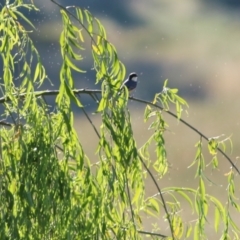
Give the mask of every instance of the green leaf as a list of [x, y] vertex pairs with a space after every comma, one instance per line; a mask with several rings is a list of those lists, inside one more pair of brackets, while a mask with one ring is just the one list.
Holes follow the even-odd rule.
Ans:
[[217, 143], [216, 139], [213, 138], [209, 140], [208, 143], [208, 147], [210, 154], [214, 155], [217, 154], [218, 142]]
[[76, 97], [72, 90], [71, 90], [66, 82], [65, 81], [64, 85], [66, 92], [69, 98], [73, 100], [75, 104], [79, 107], [83, 107], [83, 106], [80, 102]]
[[168, 80], [167, 78], [164, 82], [164, 84], [163, 88], [166, 88], [167, 86]]
[[174, 94], [176, 94], [178, 91], [178, 89], [174, 88], [176, 89], [170, 89], [169, 91]]
[[26, 18], [21, 12], [17, 11], [13, 11], [14, 13], [20, 17], [26, 22], [34, 29], [35, 29], [35, 28], [31, 21], [28, 21], [30, 20]]
[[74, 70], [78, 72], [84, 73], [87, 72], [80, 69], [74, 64], [73, 64], [67, 56], [65, 56], [65, 60], [67, 65]]
[[93, 29], [93, 19], [91, 13], [87, 10], [85, 8], [84, 13], [85, 14], [88, 24], [88, 28], [87, 26], [88, 31], [90, 34], [91, 35], [92, 35]]
[[219, 165], [217, 156], [214, 156], [212, 160], [212, 165], [214, 169], [217, 169]]
[[138, 187], [135, 192], [134, 196], [132, 200], [132, 204], [138, 201], [140, 196], [143, 192], [142, 188]]
[[[69, 38], [68, 40], [72, 45], [78, 49], [83, 50], [85, 49], [77, 42], [77, 39], [73, 39]], [[81, 56], [80, 54], [76, 53], [75, 54], [72, 50], [72, 54], [76, 55]], [[76, 58], [77, 60], [79, 59], [77, 58]], [[82, 59], [81, 57], [80, 59]]]
[[97, 112], [101, 112], [105, 109], [107, 105], [107, 102], [106, 98], [102, 98], [100, 101], [97, 111]]
[[214, 225], [215, 231], [218, 232], [219, 225], [220, 221], [220, 213], [218, 208], [216, 207], [215, 206], [215, 210]]
[[199, 223], [198, 222], [195, 224], [194, 231], [194, 238], [192, 239], [197, 240], [202, 240], [200, 237]]
[[176, 238], [179, 239], [182, 237], [183, 233], [183, 224], [182, 220], [179, 216], [175, 215], [174, 214], [172, 221], [172, 223], [174, 231], [174, 236], [178, 237]]
[[107, 38], [106, 33], [106, 32], [103, 26], [97, 18], [95, 18], [95, 22], [97, 23], [100, 34], [100, 36], [106, 39]]
[[100, 55], [101, 54], [100, 49], [99, 47], [93, 44], [92, 45], [92, 50], [98, 55]]
[[204, 182], [202, 178], [199, 179], [199, 183], [200, 195], [201, 199], [205, 199], [205, 186]]
[[148, 201], [148, 208], [150, 208], [155, 211], [157, 212], [155, 213], [159, 213], [160, 211], [159, 204], [156, 199], [152, 198], [151, 197]]
[[191, 225], [187, 225], [185, 237], [186, 235], [186, 238], [189, 238], [191, 234], [192, 230], [192, 226]]
[[41, 64], [39, 63], [37, 63], [34, 75], [34, 77], [33, 81], [37, 81], [36, 80], [40, 74], [41, 66]]
[[194, 212], [194, 206], [192, 201], [188, 195], [183, 191], [186, 189], [180, 189], [182, 188], [176, 190], [178, 194], [179, 194], [183, 197], [184, 197], [186, 201], [187, 199], [187, 201], [191, 207]]
[[238, 232], [239, 234], [240, 232], [239, 222], [238, 225], [234, 222], [229, 213], [229, 221], [234, 230]]
[[82, 10], [78, 7], [75, 8], [77, 17], [80, 22], [83, 23], [83, 17]]
[[152, 109], [148, 104], [145, 109], [144, 116], [144, 121], [146, 122], [149, 118], [150, 113], [152, 112]]

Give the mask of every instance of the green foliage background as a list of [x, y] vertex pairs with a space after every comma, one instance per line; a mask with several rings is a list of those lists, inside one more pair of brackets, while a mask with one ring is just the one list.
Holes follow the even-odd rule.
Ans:
[[[218, 151], [224, 154], [225, 142], [217, 139], [209, 139], [181, 119], [182, 109], [188, 105], [178, 94], [178, 90], [168, 88], [166, 80], [161, 92], [156, 94], [152, 102], [134, 98], [129, 98], [146, 105], [144, 120], [149, 123], [149, 130], [153, 133], [142, 147], [138, 147], [132, 131], [131, 116], [127, 106], [129, 97], [127, 89], [119, 91], [122, 82], [125, 78], [126, 72], [124, 64], [118, 59], [117, 51], [107, 39], [107, 35], [103, 25], [87, 10], [76, 7], [64, 8], [56, 3], [62, 17], [62, 31], [59, 38], [62, 60], [61, 70], [59, 74], [60, 86], [57, 91], [35, 91], [48, 79], [39, 54], [22, 23], [22, 19], [31, 26], [34, 32], [34, 26], [22, 13], [23, 9], [39, 11], [33, 4], [18, 0], [11, 3], [7, 1], [0, 14], [0, 51], [3, 62], [3, 73], [1, 77], [1, 87], [2, 97], [0, 101], [4, 108], [0, 132], [1, 147], [0, 154], [0, 182], [1, 186], [0, 239], [140, 239], [148, 237], [174, 239], [207, 239], [205, 230], [210, 207], [214, 209], [214, 227], [216, 232], [220, 232], [222, 239], [239, 238], [240, 229], [231, 216], [230, 210], [239, 211], [240, 207], [235, 196], [234, 173], [239, 171], [230, 159], [224, 155], [234, 169], [227, 174], [228, 188], [226, 192], [227, 204], [223, 203], [206, 191], [205, 184], [209, 181], [204, 173], [207, 166], [203, 155], [202, 144], [203, 140], [207, 140], [213, 169], [218, 168]], [[199, 134], [200, 138], [196, 146], [196, 157], [192, 165], [196, 165], [196, 177], [199, 183], [197, 189], [173, 187], [160, 188], [161, 180], [170, 171], [164, 137], [167, 126], [164, 116], [166, 112]], [[99, 161], [93, 163], [86, 155], [74, 128], [74, 115], [71, 108], [72, 102], [81, 109], [92, 126], [99, 140], [97, 146], [91, 146]], [[75, 70], [84, 75], [84, 71], [75, 62], [83, 60], [81, 54], [84, 49], [83, 44], [86, 40], [91, 45], [92, 59], [96, 76], [96, 84], [101, 85], [101, 90], [76, 90], [72, 74]], [[79, 98], [80, 94], [89, 94], [98, 105], [95, 113], [101, 115], [102, 123], [100, 129], [95, 127]], [[182, 201], [188, 202], [188, 207], [196, 216], [195, 222], [187, 222], [181, 217]], [[152, 196], [145, 196], [145, 181], [147, 177], [151, 178], [157, 192]], [[155, 217], [156, 223], [149, 232], [144, 229], [143, 214]], [[56, 108], [52, 111], [46, 100], [46, 95], [56, 95]], [[153, 145], [155, 149], [155, 156], [150, 155], [149, 149]], [[165, 219], [165, 226], [158, 224], [159, 219]], [[175, 108], [176, 114], [169, 110]]]

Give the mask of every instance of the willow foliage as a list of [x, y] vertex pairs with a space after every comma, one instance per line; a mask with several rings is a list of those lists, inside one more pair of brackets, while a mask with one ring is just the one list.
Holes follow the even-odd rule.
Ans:
[[[108, 41], [104, 26], [88, 10], [77, 7], [64, 8], [58, 4], [62, 18], [62, 30], [59, 39], [62, 61], [59, 76], [60, 85], [56, 97], [56, 107], [53, 111], [46, 103], [44, 96], [47, 92], [35, 92], [48, 78], [39, 53], [24, 26], [28, 24], [34, 31], [34, 27], [29, 19], [23, 14], [23, 10], [39, 11], [32, 2], [27, 4], [22, 0], [11, 2], [7, 0], [0, 13], [0, 50], [2, 62], [1, 89], [2, 96], [0, 102], [4, 108], [1, 118], [0, 139], [0, 239], [141, 239], [146, 237], [176, 239], [206, 239], [205, 229], [210, 205], [215, 208], [214, 229], [222, 234], [222, 239], [230, 239], [230, 236], [239, 236], [239, 226], [233, 221], [229, 209], [232, 205], [239, 212], [240, 207], [235, 198], [234, 171], [228, 173], [227, 206], [205, 191], [206, 179], [204, 173], [206, 166], [202, 150], [202, 135], [196, 146], [197, 150], [196, 157], [192, 165], [197, 164], [196, 178], [200, 181], [198, 189], [170, 187], [161, 189], [157, 180], [163, 178], [169, 170], [164, 135], [167, 126], [163, 113], [169, 112], [180, 121], [183, 107], [187, 106], [186, 101], [179, 96], [177, 89], [169, 89], [165, 81], [162, 93], [155, 94], [153, 102], [138, 100], [146, 105], [144, 120], [150, 123], [149, 129], [154, 133], [142, 147], [138, 148], [133, 134], [130, 113], [127, 108], [128, 96], [126, 89], [120, 92], [119, 89], [126, 73], [124, 65], [119, 59], [115, 47]], [[101, 95], [99, 99], [90, 89], [87, 93], [98, 103], [97, 113], [101, 115], [102, 121], [100, 129], [93, 126], [99, 140], [93, 151], [97, 150], [98, 162], [93, 165], [86, 155], [74, 128], [74, 115], [71, 108], [72, 103], [82, 109], [89, 121], [90, 119], [76, 93], [73, 75], [74, 71], [84, 74], [84, 70], [75, 62], [83, 60], [81, 53], [84, 49], [83, 43], [87, 41], [91, 44], [92, 61], [96, 75], [96, 83], [101, 87]], [[179, 213], [182, 209], [180, 197], [188, 204], [188, 208], [196, 213], [196, 221], [192, 223], [185, 222]], [[218, 167], [217, 153], [219, 145], [225, 145], [217, 139], [209, 139], [208, 144], [209, 151], [213, 158], [213, 169]], [[148, 175], [156, 188], [156, 194], [152, 196], [145, 196], [145, 179]], [[143, 216], [154, 216], [157, 222], [148, 233], [144, 228]], [[155, 159], [150, 158], [149, 149], [151, 145], [155, 146]], [[158, 224], [159, 219], [166, 219], [164, 227]], [[170, 112], [171, 105], [175, 105], [176, 115]], [[168, 195], [168, 202], [164, 199]], [[220, 231], [220, 224], [224, 227]]]

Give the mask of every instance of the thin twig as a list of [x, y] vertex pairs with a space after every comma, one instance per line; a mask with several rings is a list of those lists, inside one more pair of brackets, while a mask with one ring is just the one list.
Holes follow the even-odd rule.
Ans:
[[[93, 128], [99, 139], [101, 138], [101, 137], [97, 129], [93, 123], [91, 119], [88, 115], [84, 108], [85, 107], [81, 108], [81, 109], [86, 117]], [[79, 96], [81, 95], [77, 94], [79, 98], [81, 97]], [[92, 94], [89, 95], [92, 96]]]
[[95, 94], [90, 94], [90, 95], [94, 101], [98, 104], [99, 102], [99, 100]]
[[65, 11], [77, 21], [78, 21], [78, 22], [87, 33], [89, 36], [91, 40], [96, 46], [98, 49], [99, 51], [99, 48], [95, 40], [92, 36], [90, 32], [89, 32], [87, 28], [78, 18], [65, 7], [58, 3], [54, 0], [51, 0], [53, 3], [57, 5], [57, 6]]
[[157, 182], [152, 173], [147, 166], [143, 160], [139, 153], [138, 152], [138, 156], [142, 163], [144, 167], [145, 168], [152, 179], [159, 193], [163, 206], [165, 212], [167, 217], [168, 222], [170, 227], [172, 238], [173, 239], [175, 239], [173, 226], [172, 226], [169, 212], [168, 211], [166, 203], [160, 188]]
[[138, 230], [137, 229], [138, 233], [147, 235], [156, 236], [164, 238], [167, 238], [168, 236], [157, 233], [150, 232], [146, 231]]
[[[32, 93], [32, 94], [34, 94], [36, 97], [41, 96], [55, 96], [59, 94], [59, 90], [47, 90], [43, 91], [36, 91]], [[97, 89], [74, 89], [71, 91], [75, 94], [88, 94], [88, 95], [96, 93], [101, 93], [101, 90]], [[11, 100], [9, 97], [3, 97], [1, 98], [0, 99], [0, 104]], [[16, 95], [16, 97], [23, 98], [23, 100], [26, 96], [26, 93], [21, 93], [23, 94]], [[29, 97], [29, 95], [30, 93], [27, 93]]]
[[96, 128], [91, 119], [88, 115], [84, 108], [81, 108], [81, 109], [85, 115], [89, 122], [93, 128], [99, 139], [102, 137], [100, 135]]
[[124, 173], [125, 180], [126, 184], [127, 190], [128, 199], [130, 207], [132, 220], [133, 223], [135, 228], [136, 228], [135, 221], [134, 213], [131, 201], [131, 196], [129, 186], [128, 184], [127, 173]]

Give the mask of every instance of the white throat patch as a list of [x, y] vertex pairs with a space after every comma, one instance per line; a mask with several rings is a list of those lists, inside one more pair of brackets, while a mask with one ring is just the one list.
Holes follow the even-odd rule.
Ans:
[[137, 82], [137, 77], [132, 77], [131, 80], [135, 82]]

